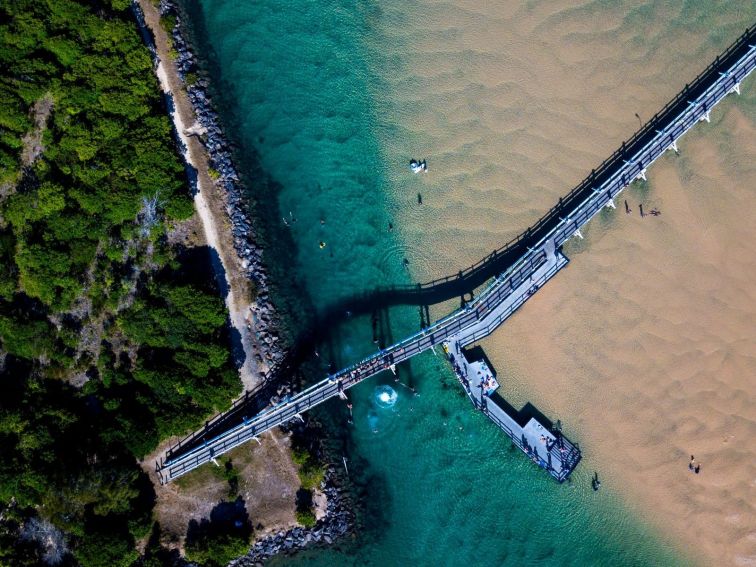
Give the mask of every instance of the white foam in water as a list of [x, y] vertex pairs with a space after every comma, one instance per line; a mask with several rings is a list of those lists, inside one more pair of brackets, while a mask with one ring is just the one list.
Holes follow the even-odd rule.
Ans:
[[395, 405], [398, 398], [397, 392], [389, 385], [384, 385], [376, 387], [375, 391], [375, 400], [378, 406], [384, 408], [389, 408]]

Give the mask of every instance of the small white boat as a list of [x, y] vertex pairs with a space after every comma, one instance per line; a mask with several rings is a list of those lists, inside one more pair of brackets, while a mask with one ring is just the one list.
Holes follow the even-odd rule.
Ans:
[[415, 173], [427, 172], [427, 164], [426, 160], [419, 161], [414, 159], [410, 160], [410, 168], [414, 174]]

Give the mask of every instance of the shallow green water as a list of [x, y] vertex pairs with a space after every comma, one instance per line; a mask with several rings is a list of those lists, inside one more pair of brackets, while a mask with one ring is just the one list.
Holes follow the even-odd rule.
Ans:
[[[245, 155], [257, 152], [263, 170], [276, 182], [275, 188], [257, 189], [257, 196], [278, 204], [268, 220], [273, 233], [280, 234], [274, 258], [302, 288], [291, 304], [311, 305], [323, 314], [336, 303], [379, 285], [408, 283], [411, 277], [403, 262], [407, 244], [388, 229], [392, 207], [387, 171], [408, 156], [384, 156], [374, 130], [382, 123], [373, 113], [388, 106], [373, 70], [392, 67], [372, 60], [363, 47], [372, 33], [369, 12], [358, 2], [298, 2], [203, 0], [187, 5], [200, 36], [214, 51], [209, 60], [227, 106], [224, 110]], [[572, 485], [559, 485], [529, 462], [487, 418], [475, 413], [441, 358], [426, 354], [400, 369], [401, 381], [417, 387], [420, 397], [394, 382], [392, 376], [380, 376], [353, 389], [355, 425], [347, 430], [343, 407], [334, 401], [324, 409], [348, 431], [347, 457], [352, 477], [368, 491], [367, 528], [356, 541], [275, 561], [279, 564], [338, 565], [673, 565], [681, 562], [605, 492], [592, 493], [588, 479], [591, 472], [579, 467]], [[370, 316], [353, 316], [332, 339], [321, 355], [339, 366], [373, 350]], [[413, 306], [389, 310], [388, 340], [418, 329], [418, 312]], [[394, 408], [379, 408], [374, 395], [378, 384], [394, 385], [400, 395]]]

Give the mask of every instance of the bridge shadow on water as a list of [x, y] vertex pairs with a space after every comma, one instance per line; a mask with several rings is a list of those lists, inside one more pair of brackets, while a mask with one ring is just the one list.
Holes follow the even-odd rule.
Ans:
[[[271, 279], [279, 288], [276, 298], [283, 317], [296, 317], [296, 325], [287, 323], [289, 329], [297, 328], [292, 347], [278, 365], [269, 372], [263, 384], [253, 392], [247, 392], [228, 413], [213, 420], [211, 428], [191, 436], [182, 442], [181, 452], [241, 421], [242, 416], [251, 416], [268, 406], [282, 380], [302, 379], [303, 374], [324, 376], [323, 363], [328, 364], [330, 372], [335, 372], [340, 361], [339, 335], [351, 318], [370, 315], [373, 325], [373, 337], [377, 349], [393, 344], [390, 328], [390, 308], [403, 305], [418, 306], [421, 326], [429, 325], [429, 307], [458, 297], [462, 305], [487, 281], [511, 267], [565, 219], [600, 186], [610, 179], [628, 159], [635, 155], [707, 89], [723, 70], [728, 68], [745, 54], [756, 37], [756, 27], [745, 33], [617, 150], [542, 217], [518, 236], [474, 265], [449, 276], [426, 283], [380, 287], [367, 292], [355, 294], [333, 304], [317, 313], [305, 290], [304, 283], [291, 277], [297, 272], [292, 264], [297, 247], [290, 233], [277, 223], [264, 221], [280, 217], [277, 196], [282, 188], [262, 170], [258, 156], [249, 143], [238, 143], [236, 155], [246, 172], [245, 183], [253, 199], [256, 216], [264, 220], [260, 243], [268, 255], [284, 261], [267, 265]], [[195, 39], [202, 48], [210, 64], [207, 71], [220, 91], [219, 100], [234, 92], [233, 86], [218, 76], [219, 65], [212, 65], [215, 55], [202, 27], [202, 17], [190, 19], [199, 29], [194, 30]], [[232, 133], [243, 131], [242, 120], [231, 101], [226, 100], [224, 118], [229, 121]], [[188, 0], [185, 7], [195, 10], [194, 0]], [[313, 356], [316, 350], [324, 354], [319, 360]], [[622, 179], [628, 185], [633, 179]]]
[[[719, 77], [720, 71], [730, 67], [749, 50], [749, 46], [756, 38], [756, 27], [751, 27], [676, 96], [612, 154], [535, 223], [509, 242], [475, 264], [455, 274], [426, 283], [383, 287], [350, 296], [330, 306], [313, 319], [310, 325], [299, 334], [289, 355], [270, 375], [270, 379], [288, 375], [309, 357], [318, 344], [327, 343], [332, 333], [351, 317], [370, 314], [374, 319], [385, 320], [390, 308], [401, 305], [414, 305], [419, 307], [422, 326], [428, 326], [428, 307], [456, 298], [464, 305], [477, 289], [493, 277], [503, 273], [535, 246], [575, 210], [580, 204], [593, 195], [595, 189], [609, 180], [628, 159], [635, 155], [661, 131], [668, 126]], [[378, 344], [382, 348], [393, 343], [379, 336]], [[627, 185], [634, 180], [625, 178]]]

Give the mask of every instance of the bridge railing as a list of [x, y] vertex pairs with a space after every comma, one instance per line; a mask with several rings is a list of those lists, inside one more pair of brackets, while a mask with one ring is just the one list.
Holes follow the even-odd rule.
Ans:
[[573, 214], [564, 219], [554, 238], [556, 245], [561, 246], [575, 231], [589, 220], [603, 207], [633, 181], [649, 166], [662, 155], [686, 132], [696, 124], [749, 73], [756, 65], [756, 52], [754, 47], [735, 64], [733, 69], [693, 101], [689, 101], [689, 106], [677, 119], [656, 134], [653, 139], [625, 162], [625, 166], [619, 169], [575, 209]]
[[[532, 294], [529, 290], [520, 294], [512, 304], [505, 310], [484, 327], [469, 335], [462, 336], [461, 339], [463, 346], [476, 342], [489, 335], [518, 309], [523, 305]], [[562, 256], [562, 262], [558, 262], [545, 273], [533, 282], [533, 286], [540, 288], [557, 272], [567, 263], [566, 258]]]
[[[695, 123], [711, 108], [701, 104], [712, 99], [716, 103], [756, 65], [756, 59], [753, 55], [754, 47], [748, 45], [756, 36], [756, 28], [750, 28], [680, 93], [614, 153], [535, 224], [488, 257], [456, 275], [405, 288], [411, 290], [429, 287], [467, 275], [481, 269], [494, 258], [538, 236], [540, 231], [556, 221], [565, 208], [579, 211], [576, 216], [562, 220], [541, 237], [514, 265], [507, 273], [532, 268], [535, 252], [551, 237], [559, 247], [580, 226], [589, 219], [615, 194], [634, 180], [638, 173], [660, 155], [663, 150], [647, 163], [637, 163], [640, 156], [660, 147], [664, 142], [664, 133], [671, 137], [667, 147]], [[440, 328], [452, 334], [475, 320], [477, 306], [500, 286], [498, 278], [465, 309], [457, 310], [432, 325], [388, 349], [372, 355], [330, 377], [337, 379], [357, 370], [361, 366], [384, 357], [390, 357], [415, 345], [415, 353], [439, 342], [444, 336], [435, 334]], [[167, 455], [169, 459], [186, 444], [199, 438], [226, 416], [243, 408], [249, 396], [256, 392], [246, 392], [244, 396], [234, 402], [229, 410], [207, 421], [204, 429], [185, 438], [168, 450]], [[607, 179], [602, 180], [619, 160], [625, 161], [626, 155], [640, 145], [627, 166], [616, 169]], [[706, 84], [724, 66], [729, 66], [723, 77], [707, 88]], [[692, 103], [692, 110], [669, 117], [682, 103]], [[309, 396], [322, 387], [327, 380], [312, 386], [297, 396]], [[667, 121], [655, 143], [650, 135], [656, 125]], [[286, 406], [286, 402], [265, 410], [262, 415], [269, 415]], [[588, 194], [579, 207], [571, 207], [571, 202], [584, 193]], [[606, 188], [598, 196], [593, 192], [597, 185]]]
[[[749, 28], [692, 81], [626, 141], [622, 143], [621, 147], [605, 160], [582, 181], [560, 200], [559, 204], [551, 209], [534, 224], [488, 256], [455, 274], [436, 279], [428, 282], [411, 285], [390, 287], [384, 289], [413, 291], [426, 289], [461, 278], [466, 277], [489, 264], [492, 259], [508, 252], [516, 245], [526, 240], [555, 219], [576, 196], [596, 186], [597, 181], [613, 169], [616, 163], [625, 159], [628, 151], [632, 151], [637, 144], [641, 142], [653, 132], [658, 124], [669, 120], [669, 114], [675, 114], [676, 109], [682, 104], [687, 104], [691, 97], [698, 98], [712, 79], [724, 67], [729, 69], [733, 67], [739, 53], [750, 48], [750, 44], [756, 41], [756, 25]], [[731, 78], [732, 86], [744, 77], [742, 73], [737, 79]]]
[[[366, 357], [302, 391], [292, 398], [286, 398], [280, 402], [262, 411], [249, 422], [239, 417], [234, 427], [250, 427], [257, 423], [257, 419], [274, 414], [280, 416], [279, 411], [310, 397], [316, 392], [340, 380], [346, 389], [383, 370], [389, 365], [398, 363], [434, 346], [447, 337], [456, 333], [480, 319], [482, 313], [480, 309], [500, 300], [511, 292], [536, 269], [545, 261], [545, 253], [540, 251], [524, 258], [510, 269], [502, 276], [496, 279], [465, 308], [456, 310], [428, 327], [383, 350]], [[245, 396], [236, 401], [230, 409], [207, 422], [203, 429], [184, 438], [170, 448], [166, 453], [166, 463], [178, 462], [181, 458], [182, 448], [195, 448], [199, 442], [211, 444], [218, 438], [213, 433], [213, 426], [231, 413], [241, 411], [249, 396], [249, 391]], [[383, 365], [375, 365], [381, 361]]]
[[[753, 49], [748, 42], [756, 39], [756, 26], [749, 29], [682, 91], [646, 124], [633, 135], [623, 147], [632, 148], [652, 131], [659, 122], [663, 121], [668, 111], [673, 110], [683, 101], [688, 102], [691, 95], [698, 93], [697, 102], [692, 105], [692, 109], [657, 133], [651, 147], [647, 145], [630, 158], [626, 160], [626, 149], [617, 150], [567, 195], [560, 200], [561, 204], [553, 208], [533, 225], [487, 257], [455, 275], [437, 279], [427, 283], [405, 286], [409, 290], [427, 288], [468, 275], [488, 264], [492, 258], [505, 253], [515, 245], [522, 242], [549, 222], [554, 220], [574, 197], [590, 188], [592, 193], [596, 181], [620, 159], [629, 163], [630, 167], [621, 168], [600, 185], [605, 188], [606, 195], [591, 194], [577, 209], [578, 215], [567, 218], [554, 240], [559, 247], [581, 226], [635, 178], [689, 128], [696, 124], [702, 115], [710, 109], [702, 105], [700, 99], [707, 95], [723, 97], [746, 76], [756, 63], [756, 59], [749, 54]], [[746, 46], [750, 49], [729, 70], [724, 76], [713, 85], [701, 92], [701, 85], [721, 68], [733, 54], [743, 50]], [[226, 413], [231, 412], [243, 405], [254, 390], [235, 401]], [[425, 330], [429, 332], [435, 327], [445, 324], [447, 319], [458, 316], [459, 312], [455, 311]], [[346, 370], [350, 370], [380, 355], [370, 355]], [[219, 415], [206, 422], [206, 427], [212, 427], [223, 415]], [[422, 331], [397, 344], [400, 347], [414, 340]], [[550, 236], [546, 233], [533, 248], [537, 247]], [[643, 159], [652, 152], [656, 152], [656, 157]]]

